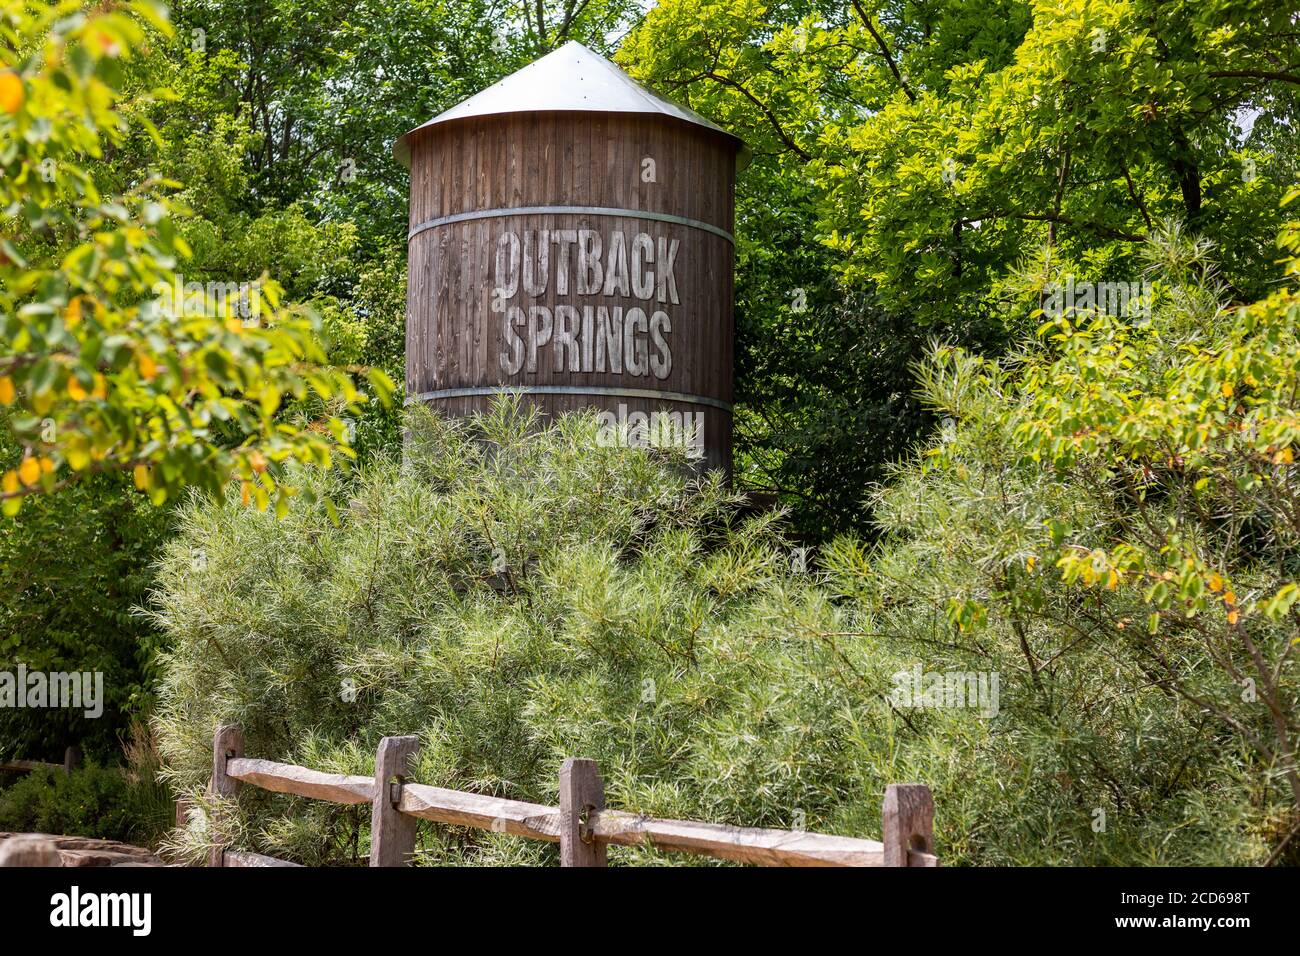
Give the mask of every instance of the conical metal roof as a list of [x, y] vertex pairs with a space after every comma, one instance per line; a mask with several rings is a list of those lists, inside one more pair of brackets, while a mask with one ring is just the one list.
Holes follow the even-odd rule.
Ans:
[[394, 143], [393, 154], [398, 161], [409, 167], [410, 157], [409, 140], [414, 133], [446, 122], [473, 117], [534, 112], [576, 111], [659, 114], [713, 130], [735, 141], [738, 148], [737, 169], [748, 165], [751, 153], [742, 140], [691, 110], [654, 94], [637, 83], [615, 64], [574, 40], [564, 45], [403, 135]]

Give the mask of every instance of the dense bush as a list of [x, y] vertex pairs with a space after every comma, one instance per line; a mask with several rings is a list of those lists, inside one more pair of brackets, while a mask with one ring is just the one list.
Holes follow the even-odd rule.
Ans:
[[[1294, 858], [1300, 791], [1296, 764], [1300, 685], [1296, 670], [1300, 491], [1296, 484], [1299, 298], [1292, 286], [1248, 307], [1223, 309], [1209, 247], [1170, 225], [1146, 249], [1158, 301], [1149, 316], [1123, 319], [1086, 309], [1045, 323], [1043, 349], [997, 363], [956, 350], [939, 349], [922, 373], [924, 396], [948, 424], [920, 464], [900, 470], [876, 502], [886, 541], [874, 555], [841, 541], [828, 560], [862, 605], [861, 627], [913, 652], [932, 670], [994, 670], [1002, 675], [1002, 714], [972, 746], [970, 773], [989, 760], [999, 765], [1008, 800], [991, 804], [965, 841], [985, 860], [1230, 863]], [[959, 800], [978, 799], [982, 784], [958, 786]], [[1282, 244], [1294, 249], [1300, 234], [1289, 232]]]
[[[848, 793], [877, 806], [888, 769], [853, 757], [855, 725], [876, 720], [857, 681], [835, 663], [817, 635], [839, 629], [841, 615], [808, 575], [797, 574], [772, 516], [742, 520], [735, 500], [714, 481], [694, 483], [678, 458], [598, 446], [594, 417], [572, 417], [551, 430], [526, 435], [527, 416], [505, 406], [482, 424], [483, 444], [465, 426], [422, 415], [411, 423], [420, 437], [403, 467], [381, 464], [365, 475], [333, 527], [321, 505], [276, 521], [237, 507], [191, 506], [161, 572], [156, 618], [176, 642], [166, 661], [157, 723], [169, 771], [180, 786], [198, 790], [210, 772], [211, 728], [224, 720], [245, 726], [248, 753], [341, 771], [367, 773], [380, 736], [418, 731], [424, 740], [416, 777], [431, 784], [554, 802], [558, 767], [564, 756], [591, 755], [603, 767], [612, 804], [663, 814], [790, 827], [805, 815], [811, 826], [857, 830], [873, 823], [841, 818]], [[243, 799], [253, 842], [310, 861], [364, 852], [355, 811], [248, 793]], [[498, 861], [535, 858], [552, 850], [512, 838], [429, 830], [421, 838], [430, 860]]]
[[150, 846], [167, 830], [175, 816], [169, 790], [155, 778], [156, 765], [147, 762], [145, 766], [115, 767], [86, 766], [68, 774], [59, 768], [28, 773], [0, 791], [0, 831], [60, 834], [115, 840]]
[[[152, 705], [153, 651], [160, 634], [132, 611], [146, 599], [160, 544], [172, 531], [172, 515], [133, 490], [129, 477], [102, 474], [51, 496], [35, 497], [21, 513], [0, 523], [0, 671], [15, 672], [20, 663], [33, 672], [103, 672], [104, 712], [98, 719], [87, 719], [81, 709], [0, 709], [0, 756], [61, 761], [65, 747], [78, 744], [90, 759], [114, 761], [132, 720], [143, 719]], [[0, 435], [0, 467], [17, 460], [19, 453], [6, 436]]]
[[[936, 791], [938, 851], [951, 863], [1250, 863], [1285, 857], [1295, 809], [1286, 781], [1294, 766], [1293, 624], [1272, 602], [1292, 569], [1291, 530], [1268, 523], [1267, 503], [1289, 489], [1292, 410], [1280, 402], [1294, 385], [1295, 301], [1285, 293], [1230, 319], [1218, 307], [1205, 249], [1170, 233], [1151, 253], [1162, 282], [1156, 311], [1139, 325], [1081, 313], [1047, 327], [1043, 347], [1002, 365], [940, 348], [922, 372], [925, 399], [948, 419], [924, 455], [875, 496], [883, 536], [872, 546], [842, 537], [808, 566], [782, 535], [779, 515], [752, 516], [715, 481], [695, 482], [672, 454], [602, 447], [594, 417], [574, 416], [545, 431], [508, 404], [473, 425], [418, 414], [405, 462], [374, 465], [352, 487], [321, 475], [319, 501], [279, 521], [236, 504], [191, 504], [163, 564], [153, 618], [171, 637], [157, 726], [170, 777], [202, 803], [214, 725], [243, 724], [249, 753], [337, 772], [368, 773], [381, 735], [418, 732], [423, 743], [415, 780], [553, 804], [561, 759], [580, 754], [600, 761], [611, 805], [651, 814], [876, 836], [884, 785], [920, 779]], [[239, 842], [309, 862], [360, 859], [367, 849], [364, 812], [244, 789], [235, 819]], [[424, 860], [493, 863], [547, 859], [554, 848], [505, 836], [420, 824]], [[917, 709], [897, 697], [897, 673], [998, 675], [1000, 700]], [[1161, 403], [1207, 373], [1191, 354], [1224, 358], [1223, 374], [1252, 374], [1217, 418], [1196, 401]], [[1207, 513], [1233, 522], [1233, 488], [1250, 492], [1250, 535], [1202, 527], [1188, 493], [1217, 495]], [[1104, 378], [1134, 405], [1107, 421], [1092, 376], [1107, 359]], [[1175, 443], [1169, 460], [1132, 458], [1145, 426]], [[197, 854], [210, 838], [202, 814], [171, 840], [177, 852]], [[1220, 429], [1201, 451], [1190, 448], [1202, 419]], [[1146, 476], [1137, 496], [1118, 480], [1121, 467]], [[662, 861], [650, 851], [618, 851], [615, 862]], [[1136, 533], [1149, 520], [1167, 537], [1150, 543]], [[1251, 451], [1226, 441], [1234, 427], [1251, 435]], [[332, 522], [326, 492], [349, 499]], [[1232, 396], [1214, 377], [1206, 387], [1222, 402]]]

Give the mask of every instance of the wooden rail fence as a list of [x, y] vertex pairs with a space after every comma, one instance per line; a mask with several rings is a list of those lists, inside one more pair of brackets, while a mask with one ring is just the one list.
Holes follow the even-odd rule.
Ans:
[[[406, 866], [415, 849], [416, 819], [487, 829], [560, 844], [561, 866], [605, 866], [608, 845], [645, 846], [767, 866], [937, 866], [932, 837], [934, 805], [929, 788], [920, 784], [888, 785], [882, 808], [883, 842], [799, 831], [744, 827], [654, 818], [605, 808], [603, 783], [594, 760], [565, 759], [559, 774], [559, 807], [548, 806], [408, 782], [408, 762], [419, 750], [416, 736], [385, 737], [379, 745], [373, 777], [335, 774], [244, 756], [242, 730], [224, 725], [215, 731], [211, 793], [233, 799], [242, 783], [271, 791], [347, 805], [372, 805], [370, 867]], [[209, 855], [209, 866], [296, 866], [288, 862], [216, 845]]]
[[0, 772], [9, 772], [26, 773], [49, 769], [54, 770], [62, 770], [66, 773], [70, 773], [81, 765], [82, 753], [80, 747], [74, 745], [66, 748], [63, 765], [50, 762], [27, 760], [16, 760], [5, 762], [0, 762]]

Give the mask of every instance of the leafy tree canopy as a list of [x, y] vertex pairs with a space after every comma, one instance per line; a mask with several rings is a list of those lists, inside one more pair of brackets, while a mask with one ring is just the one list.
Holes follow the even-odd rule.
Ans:
[[[0, 146], [5, 235], [0, 244], [0, 400], [11, 407], [8, 422], [23, 449], [21, 462], [3, 474], [0, 498], [11, 515], [29, 494], [56, 490], [95, 472], [130, 470], [136, 484], [159, 503], [187, 484], [219, 493], [232, 473], [240, 476], [243, 498], [284, 510], [292, 489], [279, 484], [286, 461], [297, 460], [328, 466], [337, 454], [351, 454], [337, 416], [294, 424], [283, 416], [289, 402], [312, 400], [355, 410], [366, 400], [348, 375], [327, 369], [312, 315], [280, 307], [280, 287], [268, 280], [237, 291], [181, 286], [175, 268], [191, 249], [176, 228], [171, 183], [157, 175], [143, 177], [125, 192], [104, 192], [87, 164], [126, 141], [129, 121], [119, 108], [127, 61], [146, 45], [147, 28], [164, 37], [172, 32], [164, 9], [142, 1], [83, 13], [79, 4], [5, 3]], [[382, 395], [391, 386], [377, 373], [371, 379]]]
[[664, 0], [620, 48], [619, 59], [636, 75], [741, 134], [755, 149], [756, 161], [738, 182], [738, 395], [743, 403], [738, 440], [746, 480], [780, 493], [804, 529], [821, 537], [835, 528], [870, 526], [861, 504], [865, 489], [920, 439], [932, 422], [914, 396], [911, 369], [931, 336], [995, 356], [1032, 332], [1043, 288], [1065, 279], [1135, 281], [1142, 277], [1141, 245], [1152, 227], [1171, 215], [1216, 244], [1221, 276], [1238, 302], [1261, 296], [1274, 276], [1279, 201], [1298, 173], [1300, 81], [1293, 2], [1022, 2], [1018, 0], [847, 3]]

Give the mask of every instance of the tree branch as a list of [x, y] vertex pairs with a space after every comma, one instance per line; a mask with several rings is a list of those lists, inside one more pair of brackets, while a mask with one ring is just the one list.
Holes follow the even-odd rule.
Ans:
[[804, 160], [808, 160], [812, 157], [796, 143], [785, 131], [771, 109], [740, 83], [732, 78], [719, 74], [713, 69], [701, 75], [738, 91], [753, 103], [763, 113], [778, 136], [786, 146]]
[[861, 6], [860, 0], [852, 0], [852, 4], [858, 16], [875, 41], [880, 52], [903, 91], [911, 102], [915, 102], [915, 95], [901, 74], [899, 68], [881, 34], [877, 31], [870, 18]]
[[1300, 76], [1289, 72], [1254, 70], [1235, 70], [1233, 71], [1214, 71], [1207, 74], [1212, 78], [1246, 78], [1263, 79], [1290, 83], [1300, 85]]

